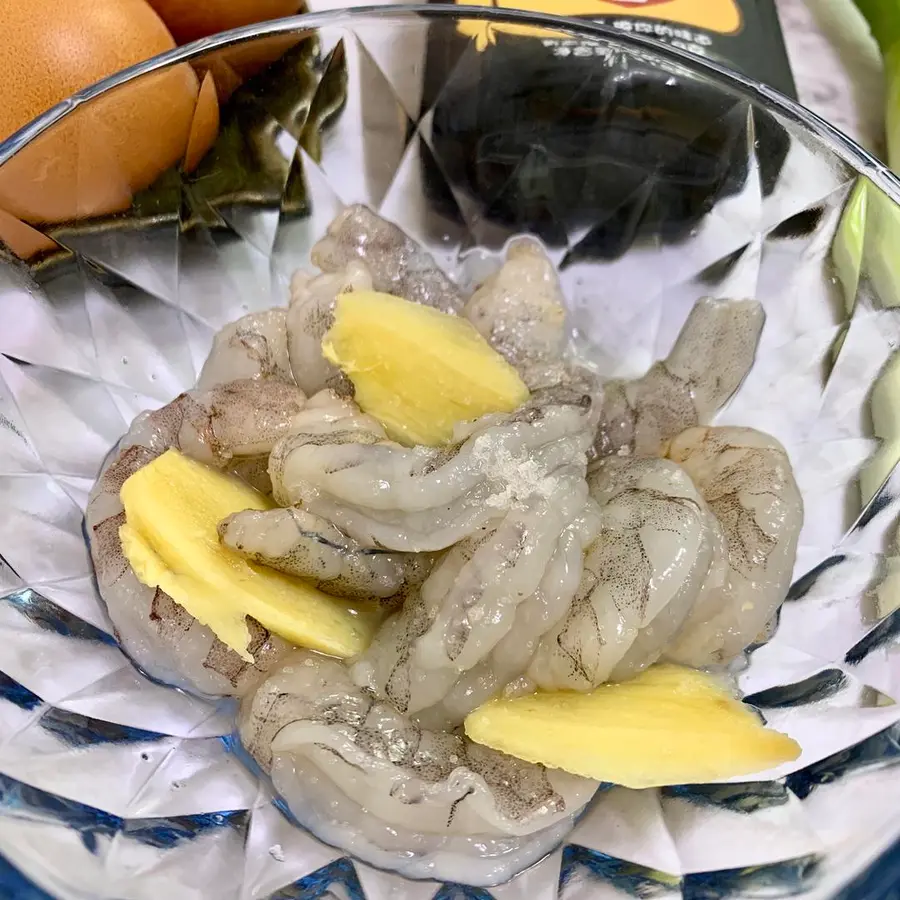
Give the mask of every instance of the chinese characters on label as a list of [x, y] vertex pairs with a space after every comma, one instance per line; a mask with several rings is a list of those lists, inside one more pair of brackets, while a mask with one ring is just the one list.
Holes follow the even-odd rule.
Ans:
[[[712, 38], [706, 33], [692, 29], [667, 24], [619, 19], [608, 23], [613, 27], [621, 31], [651, 37], [698, 56], [707, 56], [707, 50], [713, 43]], [[573, 39], [564, 39], [546, 38], [541, 42], [555, 57], [589, 57], [594, 56], [605, 57], [609, 56], [609, 48], [599, 43], [590, 43]], [[634, 50], [630, 55], [637, 55]]]

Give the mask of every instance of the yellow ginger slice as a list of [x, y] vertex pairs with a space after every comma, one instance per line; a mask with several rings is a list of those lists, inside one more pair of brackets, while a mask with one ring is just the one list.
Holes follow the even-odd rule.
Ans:
[[361, 291], [339, 295], [336, 303], [334, 323], [323, 339], [322, 350], [325, 358], [342, 369], [354, 384], [356, 401], [362, 410], [378, 420], [391, 438], [406, 445], [438, 446], [451, 440], [454, 424], [492, 413], [512, 411], [526, 401], [530, 393], [514, 368], [496, 352], [467, 320], [384, 293]]
[[248, 615], [291, 643], [343, 658], [358, 654], [369, 645], [376, 625], [375, 611], [362, 604], [356, 607], [340, 599], [331, 597], [303, 581], [250, 562], [220, 543], [216, 527], [223, 518], [239, 510], [271, 508], [269, 500], [237, 478], [208, 467], [170, 449], [155, 460], [132, 474], [120, 489], [127, 521], [120, 529], [123, 551], [140, 582], [163, 590], [246, 661], [253, 661], [248, 649], [250, 635], [245, 619]]
[[754, 712], [731, 695], [727, 688], [705, 673], [675, 665], [657, 665], [626, 682], [602, 685], [589, 693], [557, 692], [491, 701], [467, 716], [464, 729], [471, 740], [530, 762], [594, 779], [636, 788], [704, 782], [757, 773], [797, 758], [801, 750], [793, 739], [765, 727]]

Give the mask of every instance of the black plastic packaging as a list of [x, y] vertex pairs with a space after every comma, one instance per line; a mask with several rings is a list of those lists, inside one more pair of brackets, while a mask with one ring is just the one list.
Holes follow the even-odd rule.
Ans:
[[[637, 240], [677, 241], [687, 235], [719, 199], [741, 191], [754, 168], [764, 196], [773, 190], [788, 151], [789, 137], [773, 118], [682, 67], [662, 68], [635, 52], [618, 53], [607, 41], [579, 41], [563, 34], [473, 19], [457, 22], [435, 18], [430, 28], [424, 101], [432, 108], [431, 141], [440, 171], [425, 172], [432, 202], [439, 208], [454, 203], [443, 182], [475, 200], [485, 218], [511, 229], [530, 229], [552, 245], [566, 244], [574, 233], [582, 234], [575, 256], [614, 259]], [[505, 6], [547, 11], [599, 21], [625, 33], [641, 34], [711, 58], [792, 95], [794, 87], [773, 0], [510, 0]], [[471, 0], [458, 0], [461, 15]]]

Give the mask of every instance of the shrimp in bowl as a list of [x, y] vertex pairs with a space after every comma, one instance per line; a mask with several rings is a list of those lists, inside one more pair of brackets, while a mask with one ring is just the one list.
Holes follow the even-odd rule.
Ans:
[[[544, 249], [531, 238], [514, 239], [497, 271], [468, 295], [406, 234], [365, 207], [342, 211], [310, 254], [315, 271], [296, 273], [287, 306], [248, 315], [219, 331], [197, 385], [160, 409], [139, 415], [106, 464], [92, 492], [86, 521], [100, 589], [123, 649], [149, 676], [204, 697], [235, 699], [237, 738], [299, 825], [364, 861], [411, 876], [493, 886], [540, 860], [567, 837], [603, 783], [655, 785], [717, 772], [750, 775], [796, 747], [770, 731], [717, 678], [758, 639], [786, 596], [804, 510], [787, 454], [774, 438], [748, 428], [716, 428], [715, 419], [751, 371], [765, 318], [756, 300], [699, 298], [670, 352], [638, 379], [606, 381], [568, 347], [564, 291]], [[622, 714], [652, 722], [674, 679], [692, 687], [685, 722], [662, 718], [676, 747], [696, 721], [708, 720], [748, 751], [738, 759], [717, 759], [717, 743], [662, 761], [667, 734], [628, 751], [638, 776], [613, 754]], [[559, 709], [559, 729], [537, 727], [545, 710]], [[564, 712], [575, 702], [587, 703], [585, 716]]]

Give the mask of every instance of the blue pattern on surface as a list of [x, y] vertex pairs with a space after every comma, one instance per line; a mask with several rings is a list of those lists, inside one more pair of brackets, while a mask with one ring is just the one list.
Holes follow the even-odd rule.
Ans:
[[485, 890], [456, 884], [444, 883], [434, 896], [433, 900], [493, 900], [492, 894]]
[[900, 841], [898, 841], [858, 878], [836, 895], [832, 900], [900, 900]]
[[226, 750], [231, 753], [261, 782], [269, 787], [273, 795], [272, 804], [285, 819], [292, 825], [302, 830], [306, 830], [293, 814], [285, 800], [276, 792], [270, 776], [263, 770], [242, 744], [237, 732], [219, 738]]
[[820, 859], [814, 855], [771, 865], [685, 875], [683, 883], [683, 900], [722, 900], [729, 897], [742, 896], [796, 896], [809, 890], [818, 876]]
[[120, 833], [143, 844], [160, 848], [170, 848], [214, 829], [228, 827], [241, 831], [248, 827], [250, 810], [235, 810], [162, 818], [126, 819], [80, 802], [67, 799], [0, 774], [0, 808], [14, 815], [19, 814], [66, 826], [78, 832], [85, 847], [92, 853], [98, 852], [98, 836], [111, 838]]
[[863, 529], [882, 512], [890, 507], [894, 499], [890, 491], [885, 489], [888, 485], [888, 481], [880, 489], [868, 506], [863, 511], [856, 526], [856, 530]]
[[349, 859], [341, 858], [270, 895], [265, 900], [316, 900], [323, 897], [333, 884], [340, 884], [344, 889], [351, 900], [366, 900], [354, 867]]
[[31, 588], [24, 588], [4, 596], [2, 600], [15, 608], [27, 618], [43, 630], [50, 631], [62, 636], [100, 643], [114, 647], [118, 646], [114, 637], [101, 629], [79, 618]]
[[801, 600], [805, 597], [823, 574], [846, 561], [847, 557], [845, 554], [839, 554], [826, 559], [795, 581], [791, 586], [785, 599], [785, 603]]
[[167, 735], [129, 726], [117, 724], [51, 707], [39, 720], [40, 727], [58, 737], [62, 741], [73, 748], [112, 743], [119, 744], [143, 742], [153, 742], [165, 739]]
[[56, 900], [51, 895], [36, 885], [4, 857], [0, 853], [0, 895], [6, 900]]
[[562, 888], [581, 872], [587, 871], [591, 877], [609, 883], [622, 892], [634, 898], [651, 898], [670, 893], [678, 888], [680, 879], [627, 861], [576, 845], [568, 845], [563, 850], [560, 884]]
[[805, 798], [820, 785], [831, 783], [858, 769], [894, 765], [900, 762], [900, 725], [895, 725], [863, 741], [794, 773], [786, 778], [787, 787], [801, 799]]
[[846, 655], [844, 660], [847, 664], [856, 665], [872, 652], [900, 640], [900, 609], [897, 609], [884, 619], [858, 642]]
[[0, 671], [0, 697], [5, 700], [23, 709], [31, 711], [43, 704], [43, 700], [27, 688], [4, 673]]
[[[109, 743], [153, 742], [165, 739], [169, 735], [86, 716], [48, 705], [47, 709], [39, 718], [37, 724], [42, 728], [73, 748]], [[6, 673], [0, 672], [0, 697], [27, 711], [32, 711], [45, 704], [43, 699]]]
[[202, 833], [221, 828], [229, 828], [243, 833], [249, 825], [250, 810], [233, 810], [168, 818], [123, 820], [122, 834], [138, 841], [143, 844], [163, 849], [169, 849], [181, 843], [195, 839]]
[[291, 811], [286, 801], [281, 796], [277, 796], [272, 800], [272, 804], [291, 825], [303, 829], [303, 827]]
[[235, 731], [219, 738], [226, 750], [231, 753], [256, 776], [262, 778], [267, 777], [259, 765], [256, 761], [245, 748], [241, 742], [238, 733]]
[[744, 700], [747, 704], [761, 708], [788, 708], [809, 705], [832, 697], [840, 693], [850, 682], [848, 676], [839, 669], [829, 668], [821, 671], [799, 682], [773, 687], [745, 697]]
[[696, 805], [728, 809], [730, 811], [749, 814], [760, 810], [786, 805], [790, 799], [790, 795], [785, 785], [779, 782], [750, 782], [737, 784], [685, 785], [666, 787], [661, 789], [662, 796], [685, 800]]
[[31, 786], [0, 773], [0, 807], [13, 815], [23, 814], [64, 825], [78, 832], [86, 848], [96, 854], [98, 836], [112, 837], [120, 830], [123, 820], [119, 817], [83, 803], [63, 798], [49, 792]]

